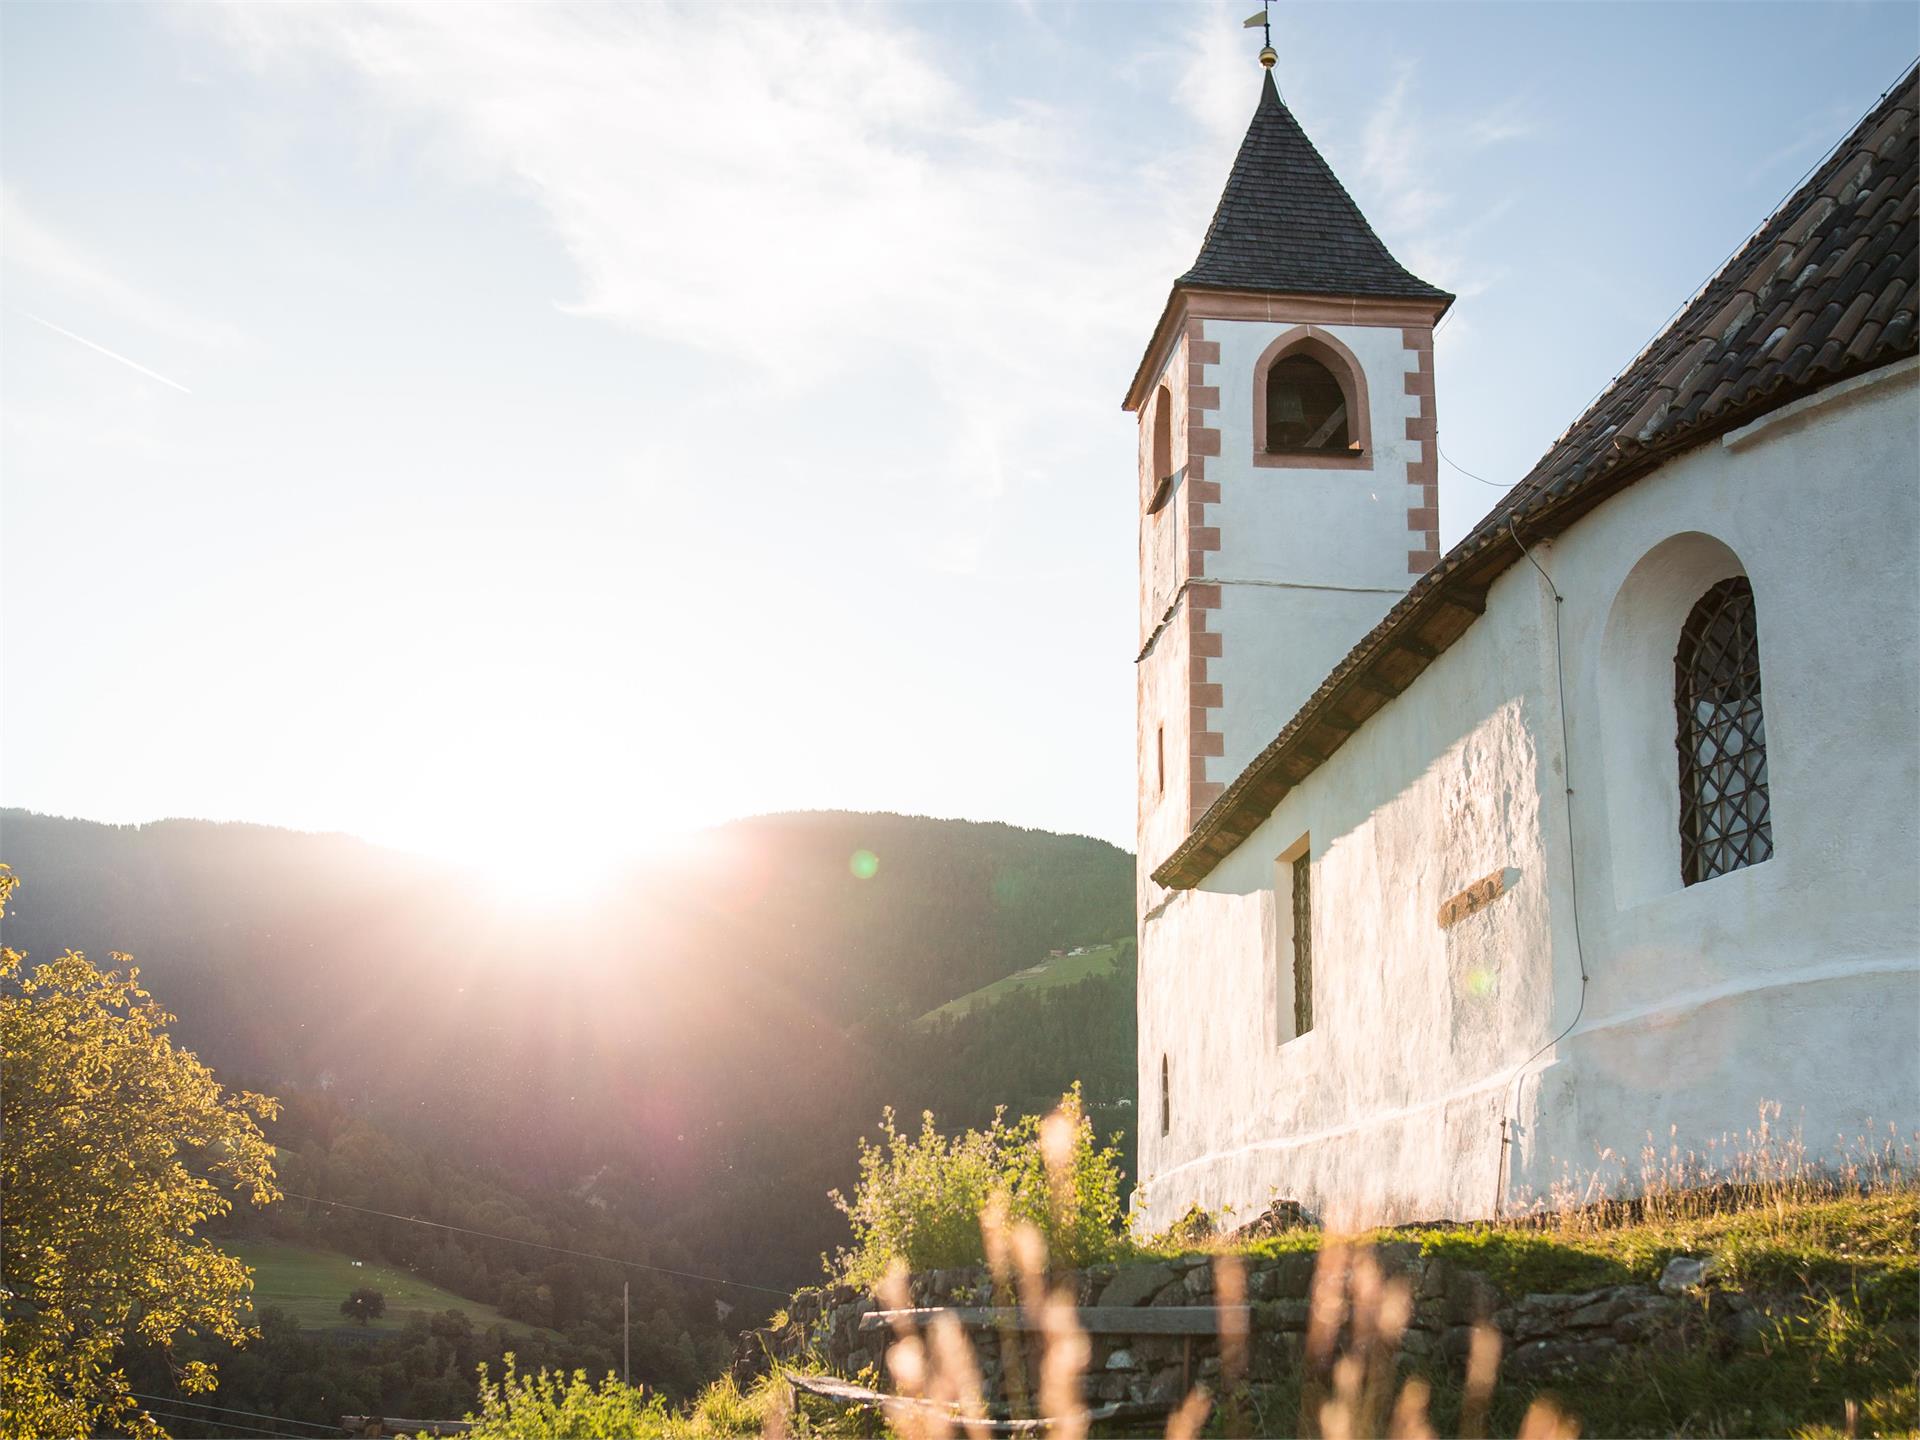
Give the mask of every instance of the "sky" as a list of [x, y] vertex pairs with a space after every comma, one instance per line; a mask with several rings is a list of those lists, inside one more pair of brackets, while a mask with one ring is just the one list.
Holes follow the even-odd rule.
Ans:
[[[798, 808], [879, 809], [1005, 821], [1132, 842], [1136, 435], [1119, 402], [1174, 277], [1190, 264], [1259, 93], [1252, 2], [717, 6], [7, 4], [0, 6], [0, 803], [121, 823], [184, 815], [339, 831], [451, 858], [573, 875], [731, 816]], [[1416, 4], [1276, 5], [1281, 92], [1396, 256], [1460, 298], [1436, 340], [1443, 544], [1462, 535], [1920, 52], [1920, 11], [1908, 4]]]

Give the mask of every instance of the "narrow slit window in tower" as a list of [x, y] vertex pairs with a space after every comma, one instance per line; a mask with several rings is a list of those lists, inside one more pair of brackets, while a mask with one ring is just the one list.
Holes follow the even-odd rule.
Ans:
[[1302, 1035], [1312, 1028], [1312, 930], [1309, 853], [1304, 849], [1292, 862], [1292, 886], [1294, 1035]]

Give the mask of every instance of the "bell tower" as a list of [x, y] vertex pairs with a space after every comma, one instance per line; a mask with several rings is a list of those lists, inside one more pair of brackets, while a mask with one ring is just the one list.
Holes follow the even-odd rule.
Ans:
[[1280, 98], [1269, 48], [1257, 106], [1194, 265], [1176, 281], [1123, 403], [1139, 422], [1138, 862], [1142, 913], [1160, 899], [1148, 877], [1225, 788], [1276, 735], [1343, 656], [1439, 556], [1432, 332], [1454, 297], [1409, 273], [1390, 254]]

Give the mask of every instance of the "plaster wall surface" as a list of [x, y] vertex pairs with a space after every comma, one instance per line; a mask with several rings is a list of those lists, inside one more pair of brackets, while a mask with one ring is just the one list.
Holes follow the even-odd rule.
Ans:
[[[1185, 465], [1187, 461], [1188, 396], [1186, 344], [1184, 340], [1172, 347], [1168, 360], [1148, 391], [1149, 399], [1138, 417], [1138, 508], [1140, 537], [1138, 643], [1144, 647], [1169, 610], [1187, 576], [1185, 560], [1187, 548]], [[1176, 485], [1172, 495], [1159, 511], [1148, 513], [1146, 508], [1161, 477], [1155, 474], [1154, 439], [1157, 408], [1167, 406], [1171, 439], [1171, 462], [1175, 469]]]
[[[1277, 1194], [1350, 1222], [1481, 1216], [1597, 1170], [1602, 1149], [1636, 1158], [1646, 1137], [1676, 1129], [1682, 1149], [1754, 1127], [1760, 1102], [1777, 1100], [1817, 1156], [1872, 1128], [1920, 1129], [1920, 906], [1920, 625], [1911, 580], [1920, 569], [1915, 366], [1911, 361], [1820, 394], [1676, 458], [1533, 551], [1561, 597], [1524, 561], [1494, 582], [1486, 613], [1405, 692], [1381, 709], [1194, 890], [1176, 894], [1141, 928], [1140, 1096], [1156, 1098], [1165, 1055], [1173, 1097], [1170, 1134], [1142, 1123], [1143, 1227], [1163, 1226], [1193, 1204], [1253, 1212]], [[1671, 670], [1680, 618], [1712, 582], [1744, 572], [1756, 595], [1775, 854], [1766, 862], [1691, 886], [1680, 884]], [[1286, 871], [1274, 862], [1309, 836], [1313, 881], [1313, 1029], [1291, 1036]], [[1443, 928], [1440, 905], [1495, 870], [1512, 882], [1487, 908]]]
[[[1174, 346], [1152, 389], [1139, 426], [1140, 570], [1139, 656], [1136, 661], [1136, 836], [1141, 849], [1173, 848], [1184, 835], [1190, 818], [1191, 650], [1186, 602], [1188, 514], [1186, 469], [1190, 425], [1187, 347], [1184, 340]], [[1169, 406], [1176, 483], [1172, 495], [1159, 510], [1148, 514], [1146, 506], [1160, 477], [1153, 474], [1154, 407]], [[1137, 871], [1138, 913], [1144, 913], [1156, 888], [1143, 870]]]
[[[1550, 886], [1565, 867], [1550, 863], [1553, 830], [1538, 820], [1561, 786], [1538, 750], [1539, 709], [1548, 705], [1538, 580], [1511, 570], [1498, 581], [1486, 616], [1300, 786], [1194, 891], [1179, 892], [1140, 933], [1140, 1095], [1156, 1096], [1161, 1055], [1168, 1057], [1173, 1123], [1166, 1137], [1143, 1125], [1140, 1154], [1149, 1228], [1168, 1223], [1193, 1204], [1253, 1212], [1278, 1193], [1332, 1218], [1395, 1219], [1485, 1211], [1496, 1187], [1498, 1069], [1548, 1038]], [[1313, 885], [1313, 1028], [1291, 1036], [1288, 871], [1274, 862], [1307, 838]], [[1488, 910], [1445, 932], [1434, 921], [1441, 902], [1481, 876], [1510, 866], [1521, 871], [1516, 887]]]
[[1286, 322], [1208, 320], [1205, 333], [1219, 345], [1220, 364], [1208, 367], [1207, 383], [1219, 386], [1220, 406], [1213, 424], [1222, 432], [1221, 456], [1208, 470], [1224, 480], [1220, 510], [1221, 543], [1215, 574], [1312, 586], [1371, 587], [1396, 595], [1409, 587], [1407, 510], [1420, 499], [1406, 490], [1407, 462], [1419, 458], [1419, 443], [1406, 438], [1407, 420], [1420, 414], [1419, 398], [1405, 393], [1404, 378], [1416, 365], [1399, 326], [1319, 325], [1316, 330], [1339, 341], [1365, 369], [1368, 385], [1373, 469], [1255, 468], [1254, 455], [1265, 439], [1255, 435], [1253, 403], [1257, 360], [1272, 342], [1297, 326]]
[[1219, 343], [1219, 365], [1209, 367], [1209, 382], [1219, 389], [1221, 452], [1207, 472], [1221, 479], [1221, 499], [1208, 516], [1219, 528], [1220, 550], [1209, 559], [1208, 578], [1222, 585], [1223, 654], [1214, 676], [1222, 683], [1224, 704], [1214, 727], [1224, 735], [1225, 754], [1210, 765], [1210, 779], [1231, 780], [1275, 734], [1349, 648], [1380, 619], [1410, 584], [1408, 510], [1422, 502], [1418, 487], [1408, 487], [1408, 461], [1420, 459], [1420, 441], [1407, 439], [1408, 420], [1420, 415], [1420, 399], [1407, 393], [1405, 378], [1418, 364], [1397, 326], [1323, 325], [1314, 328], [1348, 349], [1366, 373], [1372, 464], [1371, 469], [1266, 468], [1254, 464], [1265, 437], [1255, 435], [1254, 395], [1260, 356], [1280, 336], [1299, 327], [1289, 323], [1209, 320], [1206, 335]]

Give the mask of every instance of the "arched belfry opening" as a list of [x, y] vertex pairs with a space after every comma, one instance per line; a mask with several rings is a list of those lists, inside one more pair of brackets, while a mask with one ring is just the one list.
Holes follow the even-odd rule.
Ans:
[[1256, 361], [1252, 372], [1253, 430], [1251, 444], [1255, 466], [1366, 469], [1373, 467], [1367, 379], [1363, 366], [1349, 348], [1324, 326], [1303, 324], [1277, 336]]
[[1269, 367], [1266, 377], [1266, 421], [1265, 448], [1269, 453], [1306, 452], [1349, 453], [1354, 449], [1352, 441], [1352, 418], [1345, 389], [1327, 365], [1310, 353], [1298, 351], [1281, 358]]

